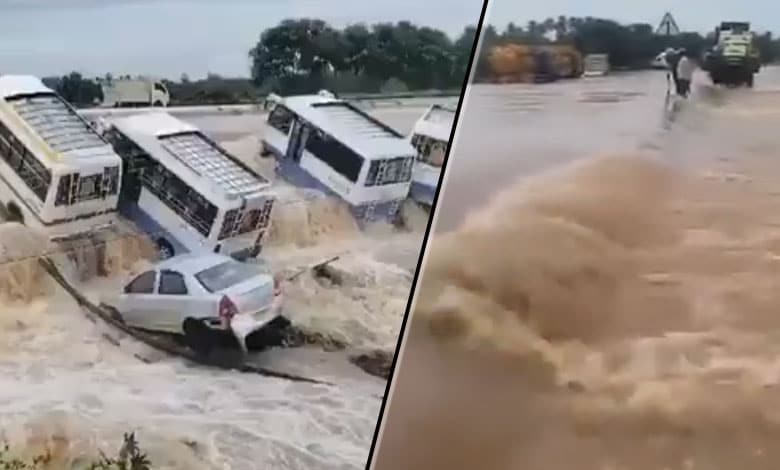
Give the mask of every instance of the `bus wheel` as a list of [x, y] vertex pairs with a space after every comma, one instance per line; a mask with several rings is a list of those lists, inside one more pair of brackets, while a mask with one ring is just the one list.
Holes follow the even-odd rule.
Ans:
[[173, 257], [175, 253], [173, 246], [164, 238], [158, 238], [156, 244], [157, 244], [159, 259], [167, 259]]
[[269, 150], [265, 144], [262, 144], [260, 154], [261, 157], [266, 158], [270, 157], [272, 155], [270, 150]]
[[10, 222], [16, 222], [24, 225], [24, 217], [20, 208], [13, 202], [8, 202], [6, 209], [8, 220]]

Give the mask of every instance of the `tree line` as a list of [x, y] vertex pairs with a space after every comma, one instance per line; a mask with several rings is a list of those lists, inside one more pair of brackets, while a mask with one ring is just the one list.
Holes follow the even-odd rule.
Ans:
[[[319, 19], [302, 18], [285, 20], [262, 32], [257, 43], [248, 52], [250, 64], [249, 78], [226, 78], [210, 73], [205, 79], [193, 80], [183, 74], [178, 81], [165, 80], [171, 95], [171, 104], [218, 104], [255, 102], [270, 92], [281, 94], [310, 93], [325, 89], [338, 93], [387, 93], [426, 90], [459, 90], [466, 75], [473, 43], [476, 38], [476, 28], [468, 25], [457, 38], [450, 38], [444, 31], [406, 21], [370, 25], [355, 24], [339, 29]], [[103, 100], [101, 88], [95, 80], [74, 72], [65, 76], [45, 78], [45, 83], [57, 91], [66, 99], [79, 106], [88, 106]]]
[[[583, 54], [601, 53], [608, 54], [611, 67], [618, 69], [638, 69], [647, 68], [654, 57], [668, 47], [684, 47], [698, 58], [714, 41], [714, 30], [717, 25], [713, 25], [713, 31], [704, 35], [697, 32], [682, 32], [675, 36], [656, 35], [654, 26], [646, 23], [621, 24], [615, 21], [603, 18], [558, 16], [540, 21], [530, 21], [523, 25], [509, 23], [503, 31], [499, 31], [495, 26], [489, 25], [483, 31], [482, 47], [479, 55], [475, 79], [480, 80], [489, 77], [488, 63], [486, 59], [492, 46], [510, 43], [517, 43], [533, 45], [550, 44], [570, 44]], [[757, 36], [757, 45], [764, 63], [774, 62], [780, 59], [780, 38], [774, 38], [771, 32], [766, 32]]]

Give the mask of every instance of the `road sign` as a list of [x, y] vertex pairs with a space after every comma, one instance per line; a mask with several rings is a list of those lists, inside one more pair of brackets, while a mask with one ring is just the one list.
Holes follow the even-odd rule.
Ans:
[[672, 36], [680, 34], [680, 30], [677, 24], [672, 16], [670, 12], [666, 12], [660, 23], [656, 31], [655, 35]]

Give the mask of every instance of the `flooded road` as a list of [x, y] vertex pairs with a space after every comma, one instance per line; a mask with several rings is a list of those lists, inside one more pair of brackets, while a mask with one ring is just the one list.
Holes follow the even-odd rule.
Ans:
[[636, 74], [540, 86], [477, 87], [451, 161], [438, 227], [423, 274], [408, 341], [400, 359], [375, 470], [461, 469], [716, 470], [777, 468], [780, 456], [776, 443], [780, 432], [780, 172], [780, 72], [768, 68], [758, 76], [756, 90], [713, 89], [702, 75], [695, 81], [693, 98], [682, 106], [667, 130], [661, 125], [666, 87], [663, 73]]
[[[455, 157], [451, 158], [447, 174], [447, 189], [440, 197], [441, 202], [437, 211], [437, 231], [452, 230], [468, 211], [485, 203], [491, 194], [519, 178], [581, 158], [615, 151], [623, 152], [660, 145], [672, 145], [680, 139], [661, 130], [667, 86], [664, 70], [563, 81], [547, 85], [473, 85], [469, 93], [459, 126]], [[780, 68], [768, 68], [756, 77], [756, 90], [780, 90]], [[704, 93], [699, 88], [706, 85], [708, 79], [700, 72], [694, 85], [694, 94]]]

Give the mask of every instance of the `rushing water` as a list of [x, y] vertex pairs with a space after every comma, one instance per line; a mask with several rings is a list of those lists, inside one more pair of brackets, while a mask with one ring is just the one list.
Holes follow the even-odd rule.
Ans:
[[775, 468], [778, 462], [780, 358], [780, 191], [780, 72], [770, 67], [758, 77], [756, 90], [716, 90], [699, 77], [693, 99], [682, 106], [668, 131], [662, 128], [665, 88], [664, 74], [648, 73], [539, 86], [477, 86], [465, 109], [465, 124], [454, 152], [429, 261], [425, 267], [408, 344], [401, 358], [376, 469], [692, 469]]
[[[110, 453], [121, 443], [122, 432], [133, 431], [157, 468], [282, 469], [334, 469], [363, 468], [386, 383], [350, 365], [346, 355], [356, 351], [394, 348], [420, 246], [421, 230], [400, 233], [387, 228], [359, 234], [347, 213], [328, 200], [305, 204], [297, 191], [278, 183], [285, 195], [274, 216], [274, 234], [266, 254], [275, 269], [292, 272], [329, 257], [342, 256], [332, 266], [344, 274], [341, 285], [325, 283], [307, 272], [286, 285], [287, 313], [297, 325], [346, 341], [349, 351], [329, 353], [313, 348], [271, 351], [259, 358], [266, 367], [328, 381], [336, 386], [302, 384], [255, 375], [203, 368], [159, 353], [96, 322], [90, 321], [70, 298], [27, 261], [5, 264], [0, 272], [0, 287], [5, 299], [0, 320], [0, 429], [16, 449], [32, 452], [48, 449], [63, 463], [103, 450]], [[138, 264], [145, 245], [128, 241], [114, 245], [109, 256], [112, 277], [82, 282], [81, 289], [95, 301], [142, 267]], [[258, 157], [257, 117], [251, 116], [232, 118], [238, 139], [225, 145], [268, 177], [273, 166]], [[4, 259], [34, 255], [48, 248], [25, 227], [0, 225]], [[425, 108], [388, 110], [388, 121], [406, 132]], [[196, 123], [218, 135], [224, 128], [218, 118], [206, 117]]]

